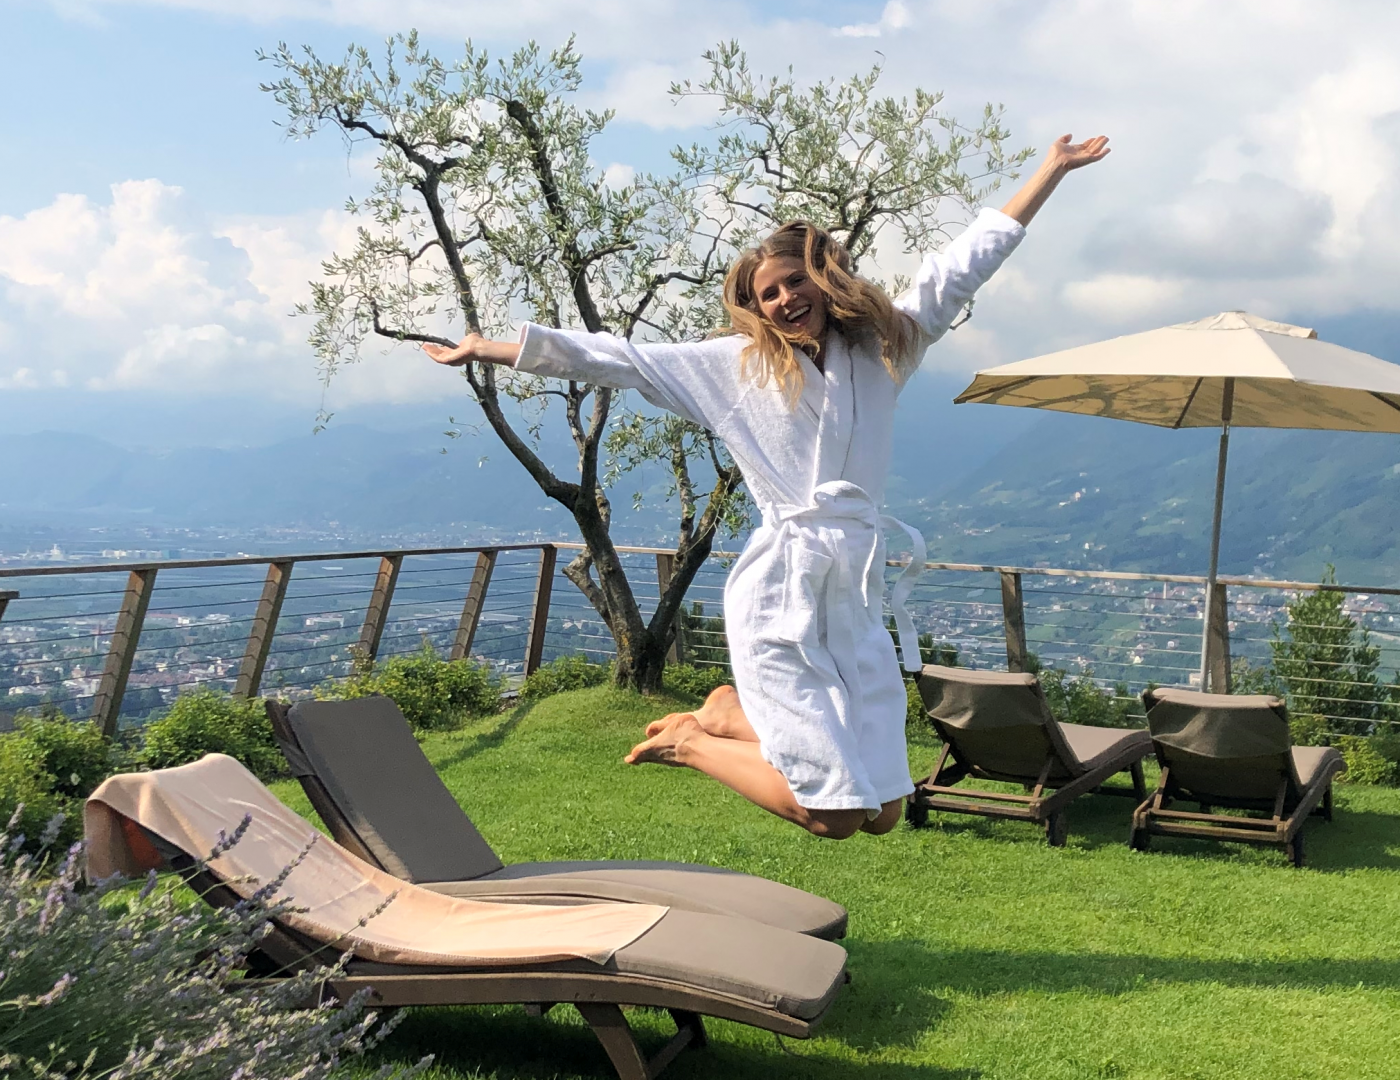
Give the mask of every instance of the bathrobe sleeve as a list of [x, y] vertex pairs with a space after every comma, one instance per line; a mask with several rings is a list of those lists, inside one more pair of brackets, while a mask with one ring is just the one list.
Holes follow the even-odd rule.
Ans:
[[615, 388], [637, 390], [648, 402], [715, 431], [720, 419], [732, 408], [743, 390], [738, 384], [739, 354], [745, 339], [730, 336], [683, 344], [635, 344], [606, 333], [553, 329], [529, 322], [522, 328], [516, 370], [546, 377], [592, 383]]
[[895, 300], [895, 306], [913, 318], [922, 332], [918, 350], [920, 357], [927, 347], [940, 339], [978, 289], [990, 278], [1025, 236], [1025, 228], [1010, 217], [994, 209], [984, 208], [969, 226], [943, 250], [925, 257], [911, 288]]

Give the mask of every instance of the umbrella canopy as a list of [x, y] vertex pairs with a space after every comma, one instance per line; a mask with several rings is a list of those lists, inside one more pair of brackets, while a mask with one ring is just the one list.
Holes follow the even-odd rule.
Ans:
[[1317, 339], [1315, 331], [1240, 312], [1227, 312], [1207, 318], [1066, 350], [982, 371], [955, 401], [1030, 407], [1113, 418], [1173, 428], [1221, 425], [1227, 380], [1233, 380], [1232, 426], [1400, 432], [1400, 366]]
[[[1212, 689], [1212, 642], [1223, 643], [1224, 597], [1216, 588], [1229, 429], [1235, 426], [1400, 433], [1400, 366], [1319, 340], [1315, 331], [1232, 310], [1204, 319], [1054, 353], [978, 372], [972, 384], [954, 401], [1038, 408], [1119, 419], [1172, 428], [1221, 426], [1200, 674], [1202, 689]], [[1228, 651], [1219, 663], [1228, 690]]]

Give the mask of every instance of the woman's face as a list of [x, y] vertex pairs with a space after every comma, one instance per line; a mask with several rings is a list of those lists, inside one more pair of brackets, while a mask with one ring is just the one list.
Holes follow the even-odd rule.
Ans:
[[800, 258], [773, 256], [763, 260], [754, 273], [753, 290], [761, 314], [787, 335], [803, 334], [814, 340], [820, 340], [826, 328], [827, 316], [825, 295], [808, 275], [804, 261]]

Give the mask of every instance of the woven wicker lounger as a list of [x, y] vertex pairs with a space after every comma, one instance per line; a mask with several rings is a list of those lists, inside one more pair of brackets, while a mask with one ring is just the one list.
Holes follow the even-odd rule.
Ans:
[[[1154, 834], [1281, 846], [1296, 867], [1304, 865], [1303, 826], [1310, 813], [1332, 819], [1332, 780], [1347, 769], [1341, 754], [1331, 747], [1292, 747], [1286, 706], [1274, 696], [1220, 695], [1159, 687], [1144, 694], [1153, 746], [1162, 772], [1157, 790], [1135, 811], [1130, 845], [1146, 851]], [[1260, 811], [1271, 816], [1264, 818], [1211, 813], [1214, 806]], [[1170, 809], [1175, 799], [1200, 803], [1200, 813]]]
[[431, 890], [463, 898], [546, 903], [573, 900], [611, 900], [657, 904], [702, 913], [743, 917], [796, 932], [831, 939], [845, 935], [846, 909], [829, 900], [768, 879], [703, 865], [653, 861], [566, 861], [504, 865], [467, 816], [424, 755], [402, 713], [390, 699], [376, 696], [346, 701], [266, 702], [274, 733], [294, 775], [337, 842], [372, 865]]
[[[1064, 811], [1070, 801], [1090, 791], [1146, 798], [1141, 762], [1152, 750], [1147, 732], [1058, 723], [1053, 717], [1035, 675], [926, 665], [916, 680], [930, 720], [945, 746], [931, 775], [918, 782], [905, 810], [910, 823], [923, 826], [931, 809], [1043, 823], [1049, 845], [1062, 847], [1069, 833]], [[1028, 790], [1023, 795], [952, 787], [966, 777], [1020, 783]], [[1104, 781], [1127, 769], [1134, 785], [1131, 789], [1103, 788]]]

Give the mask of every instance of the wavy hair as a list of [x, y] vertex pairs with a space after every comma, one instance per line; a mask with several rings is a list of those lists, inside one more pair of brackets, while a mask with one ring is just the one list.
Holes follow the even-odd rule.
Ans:
[[734, 262], [724, 282], [723, 303], [731, 323], [727, 330], [750, 339], [741, 356], [741, 373], [763, 387], [774, 381], [792, 408], [801, 397], [806, 378], [794, 349], [816, 344], [807, 334], [787, 335], [762, 313], [752, 284], [762, 261], [773, 257], [802, 259], [808, 275], [826, 298], [828, 332], [835, 330], [850, 338], [867, 335], [879, 341], [881, 358], [892, 379], [902, 382], [913, 371], [916, 327], [911, 317], [896, 309], [882, 288], [852, 273], [849, 251], [827, 231], [806, 221], [796, 220], [782, 225], [756, 247], [747, 250]]

